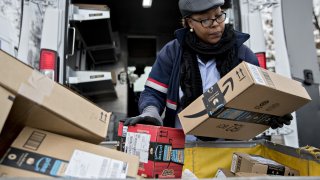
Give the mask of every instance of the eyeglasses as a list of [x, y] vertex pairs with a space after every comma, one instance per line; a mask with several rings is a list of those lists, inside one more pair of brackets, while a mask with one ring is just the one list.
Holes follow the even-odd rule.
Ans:
[[207, 28], [213, 25], [214, 21], [215, 21], [219, 24], [225, 21], [226, 17], [226, 13], [224, 11], [223, 13], [217, 16], [216, 18], [212, 19], [197, 20], [192, 18], [191, 16], [190, 19], [199, 23], [201, 23], [201, 25], [205, 28]]

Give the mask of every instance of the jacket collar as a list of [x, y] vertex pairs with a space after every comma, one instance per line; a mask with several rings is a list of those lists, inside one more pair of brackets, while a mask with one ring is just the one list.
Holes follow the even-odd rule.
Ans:
[[[238, 32], [240, 31], [235, 30], [236, 40], [237, 45], [238, 47], [240, 46], [250, 38], [250, 35], [246, 33]], [[174, 34], [180, 44], [181, 44], [181, 41], [182, 43], [184, 36], [185, 38], [185, 35], [188, 30], [188, 28], [183, 28], [176, 30]]]

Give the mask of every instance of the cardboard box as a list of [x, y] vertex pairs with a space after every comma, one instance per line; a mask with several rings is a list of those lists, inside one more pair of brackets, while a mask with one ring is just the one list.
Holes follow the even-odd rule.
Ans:
[[277, 162], [270, 159], [265, 158], [261, 156], [253, 155], [249, 155], [249, 154], [237, 152], [233, 154], [231, 168], [231, 172], [235, 173], [240, 172], [254, 173], [261, 174], [277, 175], [284, 176], [299, 176], [299, 171], [296, 170], [283, 165]]
[[107, 5], [93, 4], [73, 4], [76, 6], [80, 9], [92, 10], [96, 10], [105, 11], [109, 10], [109, 7]]
[[5, 89], [0, 86], [0, 107], [1, 105], [0, 112], [0, 133], [1, 133], [3, 126], [7, 118], [13, 104], [13, 102], [15, 98], [15, 96], [11, 93]]
[[307, 92], [300, 82], [293, 80], [277, 74], [258, 67], [245, 62], [242, 62], [210, 88], [202, 95], [181, 112], [178, 115], [185, 133], [202, 136], [241, 140], [249, 140], [269, 128], [268, 124], [271, 119], [280, 116], [293, 112], [307, 103], [311, 101], [311, 99]]
[[118, 135], [120, 138], [120, 150], [130, 154], [139, 155], [140, 164], [138, 174], [143, 177], [150, 178], [181, 178], [184, 160], [184, 154], [185, 136], [182, 129], [169, 128], [167, 127], [138, 124], [134, 126], [123, 126], [122, 122], [119, 123]]
[[93, 178], [111, 178], [113, 179], [131, 177], [135, 178], [137, 175], [139, 163], [138, 157], [115, 150], [73, 139], [41, 130], [28, 127], [25, 127], [8, 150], [5, 156], [1, 159], [0, 166], [0, 175], [11, 177], [64, 177]]
[[242, 172], [238, 172], [234, 174], [236, 175], [234, 176], [239, 177], [250, 177], [265, 176], [269, 176], [267, 174], [263, 174], [253, 173]]
[[245, 172], [238, 172], [234, 173], [230, 171], [230, 169], [223, 168], [219, 168], [216, 173], [215, 178], [221, 178], [238, 177], [250, 177], [265, 176], [269, 176], [266, 174], [251, 173]]
[[224, 168], [218, 168], [218, 169], [215, 175], [215, 178], [224, 178], [231, 177], [235, 177], [235, 174], [228, 169]]
[[68, 89], [60, 84], [53, 81], [40, 73], [36, 70], [19, 61], [13, 57], [0, 50], [0, 86], [10, 92], [16, 97], [8, 118], [0, 136], [0, 150], [3, 150], [5, 144], [11, 143], [24, 126], [28, 126], [45, 130], [70, 137], [93, 143], [99, 143], [105, 139], [107, 135], [108, 125], [110, 119], [111, 113], [105, 111], [89, 101]]

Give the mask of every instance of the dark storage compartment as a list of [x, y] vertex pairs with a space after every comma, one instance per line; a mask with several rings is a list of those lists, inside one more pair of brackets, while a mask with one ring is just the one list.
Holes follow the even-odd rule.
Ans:
[[81, 41], [83, 46], [87, 53], [87, 58], [91, 60], [95, 64], [109, 63], [113, 63], [117, 61], [117, 48], [118, 42], [115, 42], [114, 37], [111, 26], [110, 19], [98, 19], [96, 20], [78, 21], [74, 21], [73, 24], [77, 31], [77, 36]]
[[131, 36], [127, 37], [128, 57], [128, 66], [152, 66], [156, 58], [157, 48], [157, 41], [156, 37], [140, 36]]

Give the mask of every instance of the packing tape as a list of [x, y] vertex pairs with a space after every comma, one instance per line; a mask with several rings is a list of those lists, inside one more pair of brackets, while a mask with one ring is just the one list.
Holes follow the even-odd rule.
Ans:
[[42, 103], [44, 98], [47, 96], [51, 95], [52, 90], [55, 82], [47, 77], [36, 70], [34, 70], [26, 82], [21, 84], [19, 88], [18, 93], [34, 101], [39, 104], [41, 104]]

